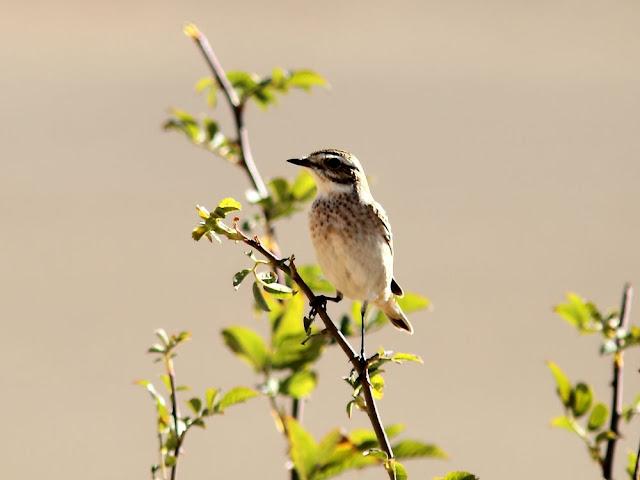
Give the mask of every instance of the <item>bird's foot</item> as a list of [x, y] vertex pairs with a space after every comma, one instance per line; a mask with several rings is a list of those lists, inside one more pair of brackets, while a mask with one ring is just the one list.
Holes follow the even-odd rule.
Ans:
[[317, 315], [319, 310], [326, 310], [326, 306], [328, 301], [338, 303], [343, 299], [343, 295], [339, 292], [338, 292], [335, 297], [328, 297], [324, 295], [317, 295], [310, 303], [311, 308], [308, 315], [304, 319], [304, 324], [305, 330], [308, 334], [311, 326]]

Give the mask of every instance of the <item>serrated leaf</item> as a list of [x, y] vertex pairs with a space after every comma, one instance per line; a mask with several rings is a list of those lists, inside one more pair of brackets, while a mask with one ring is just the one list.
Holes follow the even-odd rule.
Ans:
[[572, 386], [568, 378], [557, 364], [551, 361], [547, 361], [547, 365], [551, 372], [556, 382], [557, 392], [562, 402], [566, 406], [570, 405]]
[[264, 371], [269, 362], [269, 353], [265, 344], [261, 336], [250, 328], [240, 326], [228, 327], [221, 332], [225, 343], [232, 351], [254, 368], [256, 372]]
[[318, 446], [313, 437], [293, 418], [286, 418], [287, 429], [286, 430], [289, 438], [290, 446], [290, 455], [301, 480], [310, 480], [318, 458]]
[[439, 447], [433, 444], [429, 444], [416, 440], [402, 440], [393, 446], [392, 449], [395, 457], [399, 459], [414, 458], [427, 458], [425, 457], [434, 458], [439, 458], [443, 459], [447, 458], [447, 454]]
[[588, 419], [587, 429], [591, 431], [595, 431], [601, 428], [606, 422], [608, 418], [609, 412], [608, 408], [604, 403], [599, 403], [594, 406]]
[[228, 407], [241, 403], [245, 402], [250, 399], [258, 396], [258, 392], [252, 389], [245, 387], [235, 387], [230, 390], [225, 394], [224, 394], [220, 400], [215, 406], [215, 412], [223, 413]]

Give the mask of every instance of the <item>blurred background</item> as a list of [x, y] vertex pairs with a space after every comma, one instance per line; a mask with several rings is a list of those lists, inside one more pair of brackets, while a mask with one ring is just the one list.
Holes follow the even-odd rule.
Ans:
[[[425, 478], [463, 467], [489, 480], [556, 478], [598, 479], [579, 440], [548, 425], [561, 410], [545, 360], [555, 359], [572, 379], [593, 380], [599, 397], [609, 403], [610, 358], [598, 358], [598, 339], [582, 337], [551, 312], [567, 291], [574, 290], [606, 307], [618, 308], [624, 281], [640, 282], [639, 162], [640, 90], [640, 6], [634, 1], [341, 1], [67, 2], [5, 2], [0, 19], [0, 152], [0, 233], [2, 356], [3, 472], [6, 478], [148, 478], [148, 467], [155, 459], [154, 412], [146, 393], [131, 383], [138, 378], [153, 378], [157, 371], [145, 352], [157, 327], [194, 332], [178, 359], [178, 377], [199, 392], [206, 386], [252, 385], [256, 377], [223, 346], [218, 332], [224, 325], [245, 324], [260, 329], [264, 326], [248, 311], [249, 290], [233, 291], [230, 276], [246, 263], [240, 248], [192, 242], [195, 203], [211, 205], [224, 196], [242, 197], [247, 185], [242, 173], [172, 133], [162, 133], [161, 125], [171, 105], [202, 113], [207, 107], [192, 85], [208, 73], [198, 52], [181, 31], [186, 20], [195, 22], [209, 37], [225, 68], [269, 72], [273, 66], [316, 69], [330, 79], [331, 90], [290, 94], [268, 113], [252, 107], [248, 119], [256, 159], [265, 177], [296, 174], [283, 160], [330, 145], [356, 152], [373, 180], [373, 193], [388, 211], [395, 232], [397, 277], [404, 288], [428, 295], [436, 308], [411, 318], [417, 333], [411, 338], [386, 329], [370, 337], [369, 345], [420, 353], [426, 365], [390, 368], [382, 411], [385, 423], [407, 422], [407, 436], [439, 443], [452, 460], [407, 462], [412, 478]], [[188, 437], [180, 478], [284, 478], [284, 447], [262, 399], [213, 419], [209, 429]], [[322, 359], [320, 386], [306, 406], [305, 424], [318, 436], [334, 425], [366, 426], [362, 413], [349, 422], [343, 411], [350, 390], [340, 378], [349, 368], [338, 352]], [[313, 260], [304, 213], [279, 227], [284, 249], [304, 262]], [[639, 355], [627, 355], [626, 401], [640, 390]], [[637, 445], [640, 430], [636, 422], [619, 450], [619, 460]], [[378, 469], [343, 478], [382, 478]], [[638, 301], [631, 320], [640, 321]]]

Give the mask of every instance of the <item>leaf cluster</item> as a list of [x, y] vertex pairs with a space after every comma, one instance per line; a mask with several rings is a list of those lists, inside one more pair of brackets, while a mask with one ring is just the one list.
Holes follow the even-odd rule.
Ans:
[[155, 333], [160, 341], [149, 348], [148, 352], [156, 356], [154, 362], [162, 362], [164, 367], [164, 373], [159, 376], [167, 394], [161, 393], [150, 380], [139, 380], [135, 383], [146, 389], [154, 402], [156, 411], [156, 419], [160, 461], [151, 467], [152, 478], [167, 478], [166, 468], [175, 468], [180, 452], [180, 448], [186, 435], [192, 427], [206, 428], [206, 422], [209, 417], [225, 413], [226, 409], [234, 405], [244, 402], [258, 395], [255, 390], [243, 386], [235, 387], [224, 393], [217, 388], [210, 387], [206, 389], [202, 397], [193, 396], [186, 401], [185, 405], [190, 414], [186, 415], [181, 415], [178, 403], [178, 392], [191, 390], [187, 385], [177, 385], [175, 375], [173, 360], [176, 355], [175, 351], [178, 346], [190, 338], [190, 334], [186, 332], [169, 335], [162, 329], [158, 329]]
[[[374, 465], [382, 465], [389, 469], [394, 469], [397, 479], [407, 478], [406, 470], [399, 460], [415, 458], [431, 458], [442, 459], [447, 458], [446, 453], [435, 445], [424, 443], [417, 440], [407, 439], [396, 442], [393, 449], [396, 458], [390, 461], [381, 449], [374, 432], [368, 429], [357, 429], [347, 433], [339, 429], [333, 429], [318, 441], [293, 418], [286, 418], [286, 429], [290, 445], [290, 455], [301, 480], [324, 480], [338, 475], [348, 470], [365, 468]], [[385, 430], [390, 439], [395, 439], [405, 428], [403, 424], [389, 425]]]

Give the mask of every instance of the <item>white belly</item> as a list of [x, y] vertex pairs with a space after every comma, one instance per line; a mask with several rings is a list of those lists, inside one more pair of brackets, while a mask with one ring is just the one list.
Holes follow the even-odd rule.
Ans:
[[364, 232], [356, 226], [352, 229], [312, 230], [312, 238], [319, 264], [328, 280], [341, 292], [349, 298], [364, 301], [370, 301], [387, 299], [390, 295], [390, 284], [392, 276], [392, 258], [389, 247], [384, 238], [376, 232]]

